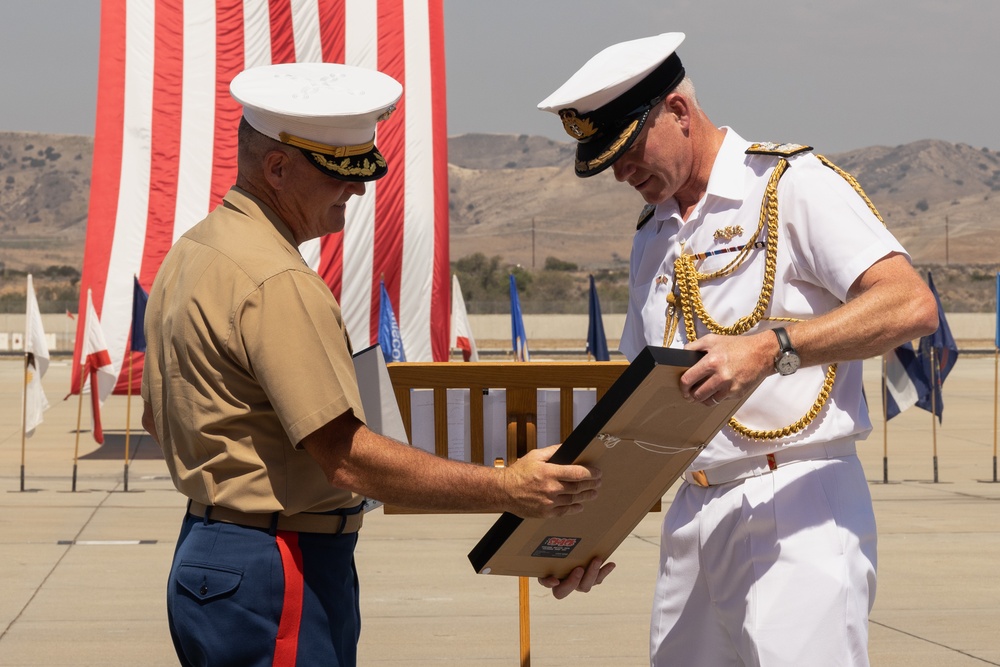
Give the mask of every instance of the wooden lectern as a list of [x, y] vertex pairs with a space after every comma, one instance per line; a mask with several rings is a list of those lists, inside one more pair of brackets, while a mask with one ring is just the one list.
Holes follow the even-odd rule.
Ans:
[[[412, 436], [411, 389], [433, 389], [435, 454], [448, 458], [447, 389], [469, 389], [470, 415], [471, 463], [494, 464], [484, 460], [484, 434], [483, 391], [489, 389], [506, 389], [506, 465], [537, 446], [537, 393], [539, 389], [559, 389], [560, 437], [564, 440], [573, 430], [573, 390], [595, 388], [598, 401], [628, 366], [628, 362], [534, 362], [526, 363], [492, 362], [462, 363], [441, 362], [437, 363], [392, 363], [387, 366], [408, 438]], [[519, 576], [520, 667], [530, 667], [530, 631], [528, 579]], [[409, 512], [404, 508], [386, 506], [384, 511], [388, 514]]]

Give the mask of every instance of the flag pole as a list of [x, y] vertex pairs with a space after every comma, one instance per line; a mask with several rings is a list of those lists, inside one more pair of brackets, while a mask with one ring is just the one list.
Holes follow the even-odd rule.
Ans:
[[[519, 605], [519, 630], [520, 652], [520, 667], [530, 667], [530, 596], [529, 579], [521, 575], [518, 579]], [[505, 468], [504, 459], [497, 457], [494, 461], [494, 468]]]
[[930, 347], [931, 365], [931, 408], [932, 428], [933, 450], [933, 482], [938, 483], [938, 463], [937, 450], [936, 427], [936, 402], [938, 385], [937, 382], [937, 372], [935, 354], [935, 347]]
[[520, 645], [520, 667], [530, 667], [530, 632], [529, 593], [529, 579], [523, 575], [518, 578], [519, 588], [519, 623]]
[[993, 454], [993, 482], [998, 482], [997, 471], [997, 445], [998, 413], [1000, 402], [1000, 370], [1000, 272], [996, 273], [996, 295], [995, 306], [997, 321], [995, 332], [995, 363], [994, 402], [994, 431]]
[[887, 361], [884, 354], [882, 357], [882, 396], [883, 418], [883, 483], [888, 484], [888, 468], [887, 445], [887, 424], [888, 420], [887, 413]]
[[1000, 357], [1000, 347], [995, 348], [995, 379], [994, 388], [995, 392], [994, 405], [994, 431], [993, 454], [993, 482], [997, 482], [997, 439], [998, 417], [998, 404], [1000, 404], [1000, 398], [998, 398], [998, 387], [1000, 387]]
[[[81, 363], [80, 370], [80, 377], [78, 409], [76, 434], [73, 463], [72, 484], [72, 491], [76, 492], [77, 481], [78, 455], [82, 412], [83, 390], [84, 374], [86, 366]], [[96, 390], [92, 386], [91, 391]]]
[[129, 454], [130, 450], [130, 413], [131, 405], [133, 370], [132, 354], [131, 350], [127, 350], [129, 362], [127, 398], [126, 423], [126, 433], [124, 459], [123, 490], [128, 493]]
[[29, 354], [26, 351], [24, 361], [24, 377], [22, 403], [22, 426], [21, 449], [20, 476], [20, 490], [22, 493], [25, 489], [25, 462], [26, 440], [26, 425], [27, 403], [28, 378], [29, 372]]

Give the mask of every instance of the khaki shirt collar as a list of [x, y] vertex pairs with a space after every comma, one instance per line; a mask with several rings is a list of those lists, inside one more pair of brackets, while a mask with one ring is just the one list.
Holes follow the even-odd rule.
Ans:
[[238, 211], [255, 220], [265, 219], [270, 222], [276, 235], [281, 239], [288, 252], [293, 254], [302, 260], [302, 258], [292, 232], [277, 214], [258, 198], [241, 188], [234, 185], [226, 194], [223, 201], [223, 205]]

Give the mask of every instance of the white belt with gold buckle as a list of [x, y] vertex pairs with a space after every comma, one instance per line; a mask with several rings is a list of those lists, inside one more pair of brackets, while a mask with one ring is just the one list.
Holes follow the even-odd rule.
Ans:
[[766, 474], [780, 467], [794, 463], [811, 460], [818, 460], [850, 456], [856, 454], [854, 438], [825, 443], [819, 443], [794, 446], [764, 455], [749, 457], [730, 462], [706, 470], [686, 471], [682, 477], [689, 483], [703, 487], [715, 486]]

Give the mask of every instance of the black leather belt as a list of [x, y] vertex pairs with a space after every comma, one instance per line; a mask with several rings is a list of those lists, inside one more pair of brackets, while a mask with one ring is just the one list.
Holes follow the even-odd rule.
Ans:
[[196, 517], [205, 518], [209, 521], [216, 521], [249, 527], [283, 531], [330, 534], [355, 533], [361, 528], [363, 521], [363, 513], [360, 506], [326, 513], [299, 513], [292, 515], [286, 515], [279, 513], [253, 513], [238, 511], [222, 506], [209, 506], [193, 501], [189, 501], [188, 512]]

